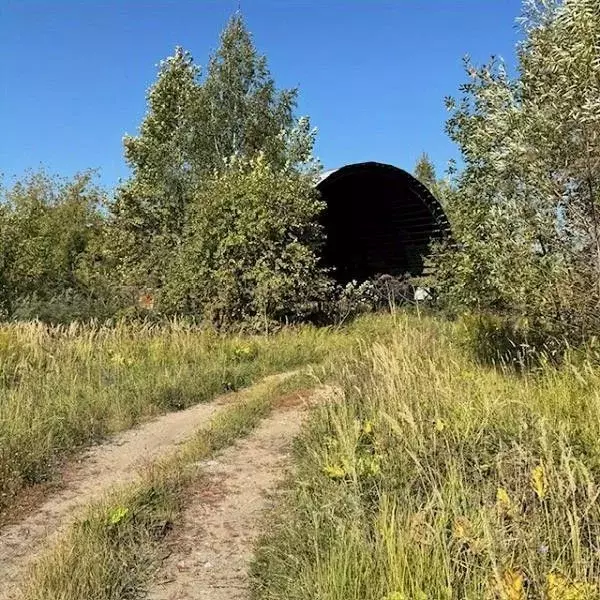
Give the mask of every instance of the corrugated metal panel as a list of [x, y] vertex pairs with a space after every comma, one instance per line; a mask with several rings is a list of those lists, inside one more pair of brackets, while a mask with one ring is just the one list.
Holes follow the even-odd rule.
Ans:
[[372, 162], [355, 163], [334, 169], [326, 170], [318, 176], [315, 187], [319, 188], [324, 183], [333, 176], [338, 177], [355, 173], [361, 170], [378, 169], [387, 170], [391, 173], [398, 174], [408, 182], [409, 186], [419, 198], [439, 225], [440, 230], [450, 235], [450, 225], [443, 209], [440, 203], [426, 187], [417, 179], [408, 172], [393, 165], [370, 161]]
[[417, 275], [424, 273], [428, 246], [432, 239], [438, 239], [450, 235], [450, 227], [445, 214], [437, 199], [416, 178], [399, 168], [381, 163], [370, 162], [354, 164], [323, 172], [314, 185], [321, 190], [328, 205], [324, 215], [324, 224], [329, 238], [325, 250], [325, 257], [329, 264], [335, 266], [341, 280], [358, 278], [356, 274], [366, 277], [386, 272], [395, 275], [407, 272]]

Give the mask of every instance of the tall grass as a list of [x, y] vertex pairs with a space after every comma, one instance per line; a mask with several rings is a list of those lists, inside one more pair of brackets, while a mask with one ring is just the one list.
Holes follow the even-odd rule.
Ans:
[[522, 374], [480, 366], [464, 354], [454, 325], [399, 315], [392, 342], [363, 350], [354, 360], [341, 363], [334, 375], [340, 390], [338, 400], [316, 411], [296, 450], [296, 474], [275, 517], [269, 516], [269, 532], [259, 545], [253, 569], [255, 598], [274, 600], [314, 598], [329, 600], [501, 599], [591, 600], [600, 598], [600, 370], [583, 360], [565, 362], [559, 369], [548, 367]]
[[377, 335], [385, 329], [385, 320], [375, 317], [361, 320], [345, 330], [329, 330], [310, 327], [289, 328], [271, 336], [222, 335], [213, 330], [175, 321], [160, 326], [121, 324], [114, 327], [79, 325], [49, 327], [40, 323], [14, 323], [0, 326], [0, 510], [8, 504], [16, 492], [26, 485], [44, 480], [51, 476], [57, 464], [66, 454], [162, 412], [181, 409], [209, 399], [222, 392], [242, 388], [265, 375], [320, 361], [330, 354], [353, 344], [356, 337]]
[[160, 459], [140, 474], [137, 484], [111, 491], [102, 499], [89, 506], [83, 517], [74, 522], [65, 536], [43, 553], [30, 568], [22, 592], [22, 600], [120, 600], [144, 597], [161, 553], [160, 543], [178, 517], [185, 502], [185, 491], [191, 483], [201, 484], [203, 472], [200, 461], [212, 456], [217, 451], [230, 445], [238, 438], [251, 432], [271, 410], [273, 402], [279, 394], [299, 388], [305, 381], [300, 375], [279, 381], [266, 381], [242, 393], [236, 402], [226, 407], [215, 416], [208, 425], [202, 428], [173, 455]]

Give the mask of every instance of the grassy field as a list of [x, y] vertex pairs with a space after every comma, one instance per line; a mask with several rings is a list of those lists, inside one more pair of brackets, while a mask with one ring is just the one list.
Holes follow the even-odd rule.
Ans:
[[198, 463], [247, 434], [270, 412], [274, 400], [280, 395], [300, 387], [307, 382], [300, 374], [281, 381], [267, 381], [241, 393], [241, 397], [211, 420], [209, 425], [201, 429], [174, 454], [158, 461], [141, 473], [140, 481], [135, 485], [108, 493], [103, 499], [90, 506], [84, 516], [75, 522], [66, 535], [40, 557], [31, 568], [22, 594], [23, 600], [116, 600], [143, 597], [153, 570], [157, 566], [161, 554], [160, 543], [185, 505], [185, 493], [188, 484], [202, 477], [202, 470]]
[[14, 495], [25, 486], [51, 477], [59, 462], [70, 453], [159, 413], [181, 409], [209, 399], [222, 392], [238, 389], [268, 374], [320, 362], [328, 356], [355, 344], [358, 338], [382, 335], [386, 326], [385, 320], [374, 317], [364, 319], [345, 329], [331, 330], [308, 327], [288, 328], [273, 336], [219, 335], [213, 331], [176, 322], [160, 326], [141, 325], [49, 327], [38, 323], [8, 324], [0, 326], [0, 511], [9, 504]]
[[460, 325], [400, 315], [396, 317], [392, 342], [364, 348], [354, 359], [341, 361], [329, 374], [340, 389], [339, 400], [316, 411], [295, 449], [296, 473], [278, 509], [278, 517], [269, 514], [268, 532], [259, 545], [253, 567], [254, 598], [264, 600], [443, 600], [590, 600], [600, 598], [600, 370], [584, 358], [568, 360], [560, 369], [545, 367], [523, 375], [477, 365], [463, 349]]
[[[289, 328], [271, 337], [224, 336], [186, 325], [49, 328], [34, 324], [5, 326], [0, 331], [1, 378], [0, 399], [0, 485], [5, 503], [22, 485], [50, 476], [59, 457], [149, 416], [203, 401], [225, 390], [242, 387], [267, 374], [311, 363], [323, 381], [337, 385], [338, 399], [314, 411], [294, 450], [295, 471], [258, 547], [252, 570], [254, 597], [258, 600], [444, 600], [598, 600], [600, 589], [600, 368], [582, 353], [566, 360], [560, 368], [544, 366], [522, 373], [479, 365], [465, 349], [463, 325], [410, 314], [365, 317], [342, 329]], [[118, 493], [97, 505], [32, 570], [27, 598], [93, 598], [134, 597], [144, 582], [160, 539], [160, 528], [180, 510], [187, 464], [196, 462], [252, 428], [269, 408], [274, 391], [264, 390], [234, 406], [169, 462], [158, 464], [139, 486]]]

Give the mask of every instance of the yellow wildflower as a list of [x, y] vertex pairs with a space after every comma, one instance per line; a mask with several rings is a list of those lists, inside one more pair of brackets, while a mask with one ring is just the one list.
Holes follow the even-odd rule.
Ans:
[[436, 431], [441, 432], [445, 429], [446, 426], [443, 420], [439, 419], [436, 419], [435, 423], [435, 427]]
[[499, 583], [499, 596], [500, 600], [527, 600], [524, 587], [524, 576], [521, 572], [509, 569], [503, 573], [501, 581]]
[[342, 466], [338, 465], [326, 465], [323, 469], [323, 471], [329, 478], [334, 479], [340, 479], [346, 476], [346, 472]]
[[453, 534], [454, 538], [460, 541], [466, 541], [470, 538], [471, 526], [469, 520], [465, 517], [458, 517], [453, 524]]
[[114, 508], [110, 510], [109, 515], [109, 523], [112, 525], [117, 525], [127, 517], [129, 513], [129, 509], [126, 507], [119, 507]]
[[549, 573], [546, 579], [546, 591], [548, 600], [592, 600], [598, 597], [600, 591], [597, 585], [582, 582], [570, 583], [563, 575], [555, 573]]
[[125, 363], [125, 359], [123, 355], [119, 353], [114, 353], [112, 356], [112, 362], [115, 364], [120, 365], [124, 365]]
[[534, 491], [540, 500], [544, 500], [546, 496], [547, 486], [546, 476], [544, 468], [541, 463], [533, 469], [531, 476], [531, 484]]
[[509, 512], [512, 506], [510, 498], [506, 489], [502, 487], [498, 487], [496, 495], [496, 504], [498, 508], [501, 512]]

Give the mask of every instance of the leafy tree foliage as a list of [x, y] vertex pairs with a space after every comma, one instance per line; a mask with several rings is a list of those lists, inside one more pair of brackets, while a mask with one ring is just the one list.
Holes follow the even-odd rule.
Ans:
[[100, 208], [104, 201], [103, 193], [92, 184], [92, 173], [86, 173], [75, 176], [71, 181], [60, 181], [41, 172], [30, 175], [4, 192], [0, 205], [0, 308], [4, 314], [11, 314], [26, 302], [31, 302], [34, 297], [39, 301], [49, 301], [60, 296], [85, 293], [85, 287], [79, 273], [79, 265], [88, 245], [99, 233], [102, 223]]
[[228, 170], [231, 158], [237, 158], [244, 164], [260, 155], [276, 168], [312, 168], [312, 151], [314, 134], [307, 119], [296, 119], [293, 113], [296, 103], [297, 90], [277, 90], [267, 66], [266, 58], [257, 52], [241, 16], [237, 14], [229, 22], [221, 37], [220, 47], [210, 60], [204, 79], [188, 52], [178, 47], [174, 55], [161, 63], [157, 80], [148, 93], [148, 111], [137, 136], [125, 136], [125, 157], [132, 170], [132, 176], [120, 189], [113, 208], [115, 223], [112, 246], [120, 256], [119, 269], [127, 284], [157, 288], [163, 285], [169, 262], [183, 239], [187, 210], [198, 189], [217, 172]]
[[418, 159], [414, 169], [414, 176], [424, 185], [430, 189], [434, 187], [437, 182], [437, 179], [435, 167], [428, 154], [424, 153]]
[[133, 225], [143, 225], [147, 233], [157, 234], [180, 231], [183, 223], [185, 204], [192, 180], [192, 167], [194, 163], [193, 108], [198, 96], [197, 76], [199, 71], [189, 53], [178, 47], [174, 55], [161, 62], [157, 82], [149, 89], [147, 114], [141, 125], [139, 136], [124, 136], [125, 159], [133, 171], [133, 177], [124, 185], [116, 206], [116, 213], [126, 212]]
[[174, 312], [199, 314], [221, 326], [240, 321], [253, 322], [267, 329], [272, 321], [295, 320], [312, 312], [328, 286], [328, 281], [317, 260], [322, 234], [317, 217], [323, 207], [309, 177], [296, 171], [276, 169], [264, 154], [248, 160], [234, 159], [225, 171], [204, 182], [193, 199], [182, 243], [168, 273], [163, 300], [166, 309]]
[[[312, 138], [305, 119], [297, 123], [293, 113], [297, 98], [297, 89], [278, 90], [268, 68], [266, 58], [258, 53], [240, 14], [235, 14], [222, 34], [219, 48], [209, 61], [206, 78], [201, 84], [196, 116], [199, 140], [204, 152], [201, 165], [204, 170], [222, 169], [233, 156], [244, 159], [251, 159], [262, 153], [273, 166], [280, 167], [290, 162], [303, 162], [309, 159], [312, 148]], [[304, 133], [308, 143], [298, 155], [297, 139], [299, 131]]]
[[438, 284], [442, 294], [452, 305], [500, 309], [531, 317], [550, 329], [579, 336], [597, 327], [600, 278], [600, 239], [598, 226], [600, 195], [600, 82], [600, 6], [596, 0], [566, 0], [562, 2], [526, 2], [521, 24], [524, 38], [518, 49], [518, 77], [510, 78], [502, 62], [495, 59], [479, 68], [466, 61], [469, 81], [461, 87], [462, 99], [447, 99], [451, 115], [446, 129], [461, 150], [464, 167], [447, 202], [457, 246], [441, 255]]
[[295, 118], [297, 90], [278, 90], [268, 68], [266, 58], [257, 52], [239, 13], [232, 18], [223, 32], [219, 49], [210, 60], [204, 77], [188, 51], [176, 47], [175, 54], [160, 63], [158, 76], [147, 95], [148, 110], [137, 135], [124, 137], [125, 156], [132, 176], [119, 187], [113, 200], [104, 207], [104, 195], [92, 185], [90, 173], [62, 182], [38, 173], [15, 185], [0, 202], [0, 312], [23, 318], [40, 316], [52, 320], [121, 314], [138, 314], [138, 309], [202, 315], [223, 326], [239, 320], [260, 320], [262, 326], [274, 320], [295, 319], [310, 312], [328, 282], [318, 265], [317, 254], [323, 236], [317, 220], [322, 205], [311, 184], [318, 165], [312, 156], [315, 134], [307, 118]]
[[199, 71], [189, 53], [178, 47], [174, 55], [161, 62], [157, 81], [148, 92], [148, 111], [141, 125], [139, 135], [124, 137], [125, 157], [132, 171], [132, 177], [122, 185], [111, 208], [114, 219], [107, 245], [109, 262], [125, 283], [133, 285], [142, 282], [149, 286], [160, 285], [160, 274], [164, 269], [171, 249], [177, 244], [182, 232], [187, 204], [193, 189], [195, 175], [192, 170], [195, 155], [193, 108], [198, 96], [197, 78]]
[[438, 200], [444, 203], [447, 197], [451, 192], [451, 183], [445, 178], [438, 178], [436, 170], [434, 165], [427, 153], [423, 153], [416, 162], [413, 174]]

